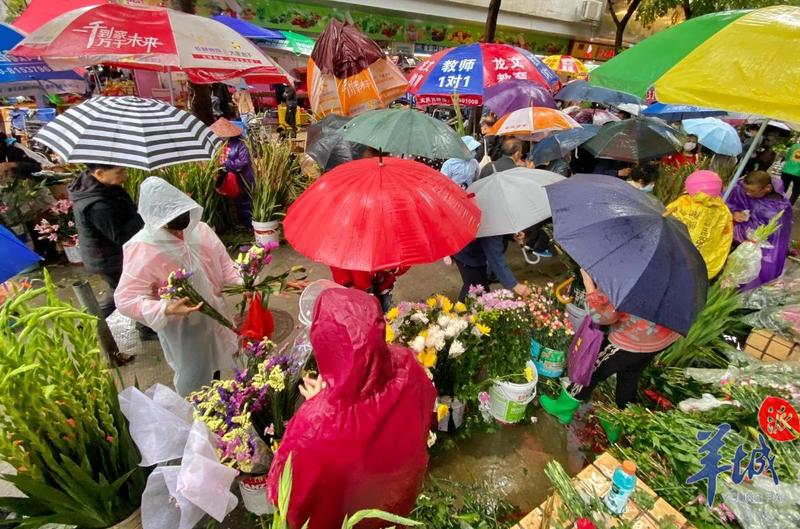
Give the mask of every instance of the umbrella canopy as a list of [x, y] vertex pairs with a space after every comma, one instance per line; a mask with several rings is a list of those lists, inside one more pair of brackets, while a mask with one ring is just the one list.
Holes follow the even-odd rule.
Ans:
[[604, 104], [612, 104], [625, 103], [642, 104], [643, 100], [639, 97], [625, 92], [600, 87], [592, 86], [585, 80], [576, 80], [567, 84], [554, 96], [556, 100], [567, 101], [585, 101]]
[[569, 76], [580, 77], [584, 78], [588, 75], [589, 71], [581, 61], [569, 55], [551, 55], [543, 59], [544, 63], [559, 74], [564, 74]]
[[519, 109], [529, 107], [539, 107], [556, 108], [555, 102], [549, 90], [538, 84], [528, 80], [511, 79], [494, 85], [485, 90], [483, 104], [499, 117]]
[[166, 166], [193, 161], [209, 161], [215, 149], [212, 131], [195, 117], [162, 101], [126, 96], [122, 97], [96, 97], [66, 111], [40, 130], [34, 140], [50, 148], [66, 163], [95, 163], [136, 168], [151, 171]]
[[251, 40], [281, 40], [285, 39], [284, 35], [279, 31], [267, 29], [242, 19], [232, 17], [225, 15], [218, 15], [211, 18], [216, 21], [221, 23], [232, 29], [241, 35]]
[[417, 103], [421, 105], [438, 104], [452, 104], [453, 93], [458, 93], [460, 104], [469, 106], [482, 105], [486, 89], [498, 83], [513, 79], [521, 79], [533, 81], [555, 92], [560, 86], [560, 81], [556, 73], [530, 52], [521, 48], [496, 43], [476, 43], [439, 51], [421, 63], [409, 76], [410, 92], [417, 96]]
[[415, 109], [387, 109], [367, 112], [351, 120], [344, 128], [343, 138], [352, 142], [364, 144], [387, 153], [419, 156], [431, 159], [444, 159], [455, 158], [468, 159], [473, 156], [457, 133], [445, 123]]
[[313, 51], [316, 41], [313, 39], [304, 35], [290, 31], [283, 31], [279, 32], [285, 37], [280, 40], [266, 40], [259, 42], [263, 46], [290, 52], [296, 55], [301, 55], [310, 56]]
[[0, 24], [0, 84], [19, 83], [26, 83], [38, 87], [37, 81], [48, 80], [82, 80], [82, 77], [71, 70], [55, 71], [40, 59], [26, 59], [12, 58], [8, 56], [8, 51], [14, 48], [25, 37], [12, 27], [6, 24]]
[[678, 121], [682, 121], [686, 119], [701, 118], [727, 115], [725, 111], [701, 108], [689, 105], [675, 105], [660, 103], [657, 102], [647, 107], [641, 114], [649, 117], [656, 117], [671, 122]]
[[249, 83], [271, 83], [286, 82], [288, 77], [282, 69], [249, 41], [227, 26], [210, 19], [168, 9], [107, 4], [73, 10], [47, 23], [28, 36], [12, 50], [12, 54], [21, 57], [40, 57], [59, 70], [101, 63], [127, 68], [161, 71], [184, 71], [191, 82], [206, 83], [246, 77]]
[[476, 237], [484, 237], [517, 233], [551, 217], [550, 205], [545, 190], [545, 186], [564, 180], [563, 176], [543, 170], [519, 167], [496, 173], [475, 182], [467, 189], [467, 193], [473, 193], [481, 211], [481, 221]]
[[537, 140], [552, 132], [574, 128], [581, 128], [580, 124], [563, 112], [551, 108], [529, 107], [515, 111], [500, 118], [490, 130], [488, 135], [512, 135], [528, 140]]
[[581, 124], [591, 124], [599, 126], [609, 122], [620, 121], [620, 117], [605, 109], [599, 108], [590, 108], [570, 107], [564, 112]]
[[702, 257], [693, 244], [685, 225], [673, 217], [664, 217], [665, 207], [650, 196], [620, 179], [603, 175], [577, 175], [546, 188], [553, 214], [554, 236], [559, 245], [596, 281], [598, 287], [618, 310], [635, 315], [685, 335], [705, 305], [708, 284], [706, 267]]
[[332, 19], [318, 40], [308, 61], [307, 78], [311, 108], [315, 114], [321, 116], [333, 113], [350, 116], [374, 109], [383, 107], [407, 92], [408, 82], [402, 71], [387, 58], [379, 46], [352, 26]]
[[800, 73], [794, 53], [790, 52], [800, 40], [800, 7], [774, 6], [750, 11], [724, 11], [690, 19], [653, 35], [594, 70], [591, 79], [592, 84], [622, 90], [642, 96], [654, 85], [658, 101], [761, 115], [800, 123], [800, 91], [786, 88], [800, 86]]
[[306, 153], [310, 156], [323, 168], [327, 168], [328, 164], [337, 165], [353, 160], [349, 142], [343, 138], [343, 126], [349, 122], [349, 118], [332, 114], [309, 126], [307, 133], [306, 148]]
[[644, 118], [640, 117], [604, 124], [595, 136], [583, 144], [583, 148], [595, 156], [601, 158], [605, 158], [635, 163], [641, 161], [655, 158], [674, 153], [680, 150], [682, 145], [681, 133], [676, 129], [655, 118]]
[[717, 118], [710, 117], [701, 119], [689, 119], [683, 121], [683, 127], [687, 134], [695, 134], [698, 138], [698, 142], [710, 150], [718, 154], [730, 156], [737, 156], [742, 153], [742, 145], [741, 140], [736, 130], [729, 124]]
[[535, 165], [540, 165], [555, 159], [563, 158], [567, 154], [596, 135], [600, 129], [600, 125], [586, 124], [579, 128], [556, 132], [543, 139], [536, 144], [532, 152], [532, 159]]
[[358, 160], [341, 165], [325, 174], [313, 184], [290, 206], [284, 224], [285, 237], [297, 251], [311, 259], [334, 267], [362, 271], [376, 271], [433, 262], [457, 252], [474, 239], [480, 220], [480, 211], [474, 200], [461, 188], [434, 169], [414, 161], [385, 157]]
[[84, 7], [112, 3], [112, 0], [31, 0], [27, 2], [28, 6], [18, 18], [12, 23], [15, 27], [27, 34], [29, 34], [38, 29], [45, 24], [67, 12]]
[[32, 251], [16, 237], [16, 235], [0, 224], [0, 252], [4, 256], [0, 263], [0, 283], [2, 283], [41, 260], [42, 258]]

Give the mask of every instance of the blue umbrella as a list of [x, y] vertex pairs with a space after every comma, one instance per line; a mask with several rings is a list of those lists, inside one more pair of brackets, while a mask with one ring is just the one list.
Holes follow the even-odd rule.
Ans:
[[693, 244], [685, 225], [673, 217], [664, 217], [665, 209], [658, 201], [621, 179], [602, 175], [578, 175], [546, 187], [553, 217], [555, 241], [595, 280], [599, 288], [619, 311], [629, 313], [686, 335], [699, 313], [705, 307], [708, 284], [706, 267], [703, 258]]
[[642, 104], [643, 100], [636, 96], [628, 93], [601, 87], [591, 86], [587, 81], [581, 80], [576, 80], [569, 83], [560, 90], [554, 97], [556, 100], [569, 101], [585, 101], [606, 104], [630, 103], [637, 104]]
[[39, 87], [38, 81], [57, 80], [82, 80], [81, 76], [71, 70], [61, 71], [54, 71], [43, 61], [39, 59], [30, 59], [18, 57], [10, 57], [7, 52], [13, 48], [25, 37], [8, 24], [0, 24], [0, 84], [30, 83], [35, 88]]
[[4, 282], [20, 272], [37, 263], [42, 258], [32, 251], [16, 237], [16, 235], [4, 227], [0, 225], [0, 254], [4, 255], [0, 263], [0, 283]]
[[687, 105], [675, 105], [656, 102], [645, 109], [642, 113], [644, 116], [660, 118], [666, 121], [681, 121], [686, 119], [712, 117], [717, 116], [722, 116], [727, 114], [725, 111], [710, 109]]
[[555, 133], [538, 142], [532, 151], [531, 158], [537, 166], [562, 157], [597, 134], [600, 129], [600, 125], [585, 124], [580, 128], [571, 129]]
[[218, 15], [213, 17], [214, 20], [227, 26], [246, 38], [253, 40], [284, 40], [285, 36], [279, 31], [267, 29], [244, 20], [224, 15]]
[[683, 121], [683, 127], [687, 134], [697, 135], [699, 143], [715, 153], [722, 155], [733, 156], [738, 156], [743, 151], [741, 140], [736, 130], [729, 124], [717, 118], [708, 117], [701, 119], [689, 119]]

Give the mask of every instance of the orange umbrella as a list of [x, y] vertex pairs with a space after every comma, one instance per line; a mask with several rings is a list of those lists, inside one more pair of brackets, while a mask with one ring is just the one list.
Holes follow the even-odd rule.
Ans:
[[556, 131], [582, 127], [579, 123], [566, 114], [558, 110], [544, 107], [527, 107], [507, 114], [499, 119], [489, 132], [490, 135], [498, 135], [517, 136], [523, 139], [536, 141]]
[[318, 116], [322, 116], [333, 113], [345, 116], [352, 116], [368, 110], [384, 107], [407, 92], [408, 86], [407, 79], [400, 69], [387, 59], [379, 46], [352, 26], [333, 19], [320, 37], [308, 61], [307, 80], [312, 111]]

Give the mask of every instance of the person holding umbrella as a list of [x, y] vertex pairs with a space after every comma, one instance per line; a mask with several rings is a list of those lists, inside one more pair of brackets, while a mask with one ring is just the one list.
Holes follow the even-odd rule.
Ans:
[[481, 167], [499, 159], [502, 155], [501, 148], [501, 137], [493, 135], [488, 135], [497, 120], [494, 114], [490, 113], [483, 116], [480, 121], [481, 140], [481, 144], [475, 153], [475, 159], [480, 163]]
[[[480, 167], [478, 162], [474, 157], [467, 160], [459, 158], [449, 158], [443, 163], [440, 171], [455, 183], [466, 188], [476, 180], [480, 172]], [[473, 153], [479, 148], [480, 143], [471, 136], [467, 135], [462, 137], [462, 139], [469, 150]]]

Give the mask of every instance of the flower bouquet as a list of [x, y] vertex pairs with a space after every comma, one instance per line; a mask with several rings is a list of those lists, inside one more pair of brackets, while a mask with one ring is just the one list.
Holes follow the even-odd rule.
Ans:
[[558, 377], [563, 372], [566, 361], [566, 351], [569, 347], [575, 333], [572, 323], [556, 298], [552, 283], [545, 288], [536, 286], [532, 287], [532, 294], [528, 301], [533, 318], [533, 340], [531, 344], [531, 355], [538, 370], [543, 376]]
[[78, 241], [78, 235], [76, 226], [71, 213], [73, 204], [70, 200], [62, 199], [48, 209], [48, 215], [51, 219], [43, 218], [35, 225], [34, 229], [39, 235], [39, 240], [47, 240], [55, 243], [59, 243], [67, 247], [76, 245]]
[[192, 272], [184, 269], [177, 269], [169, 274], [167, 279], [159, 290], [159, 294], [162, 299], [170, 301], [183, 298], [187, 298], [192, 305], [202, 304], [200, 312], [213, 319], [220, 324], [234, 332], [238, 332], [233, 324], [222, 315], [203, 298], [191, 284]]

